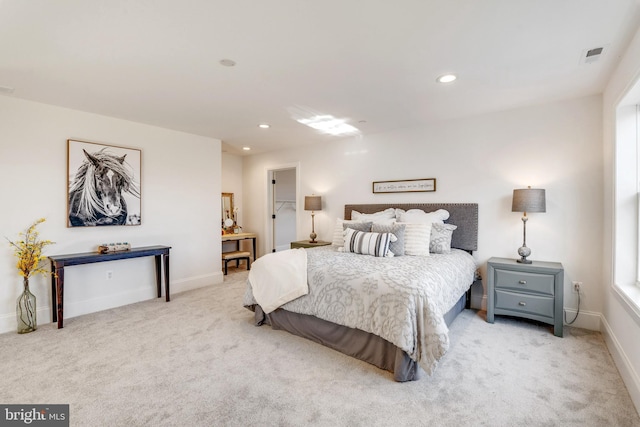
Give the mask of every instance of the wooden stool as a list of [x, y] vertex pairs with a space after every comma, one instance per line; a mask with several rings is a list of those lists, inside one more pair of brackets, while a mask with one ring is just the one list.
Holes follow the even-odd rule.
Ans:
[[224, 262], [224, 275], [227, 275], [228, 269], [228, 262], [236, 260], [236, 267], [239, 267], [239, 262], [242, 260], [246, 260], [247, 270], [250, 270], [250, 252], [244, 251], [234, 251], [230, 252], [226, 252], [222, 253], [222, 259]]

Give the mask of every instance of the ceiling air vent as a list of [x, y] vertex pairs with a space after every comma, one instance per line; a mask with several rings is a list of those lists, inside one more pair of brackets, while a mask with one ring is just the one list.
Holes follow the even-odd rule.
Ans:
[[585, 64], [589, 64], [597, 61], [601, 59], [604, 53], [605, 47], [597, 47], [593, 48], [583, 51], [582, 53], [580, 62]]
[[599, 55], [602, 53], [603, 49], [602, 47], [598, 48], [595, 48], [587, 51], [586, 56], [586, 58], [588, 58]]

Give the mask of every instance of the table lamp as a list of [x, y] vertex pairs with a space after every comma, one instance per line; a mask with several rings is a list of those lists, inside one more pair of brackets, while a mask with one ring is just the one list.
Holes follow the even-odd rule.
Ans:
[[527, 212], [546, 212], [546, 198], [544, 189], [532, 189], [529, 185], [527, 189], [513, 189], [512, 212], [524, 212], [522, 219], [523, 223], [523, 245], [518, 250], [518, 254], [522, 257], [516, 261], [525, 264], [530, 264], [533, 262], [526, 258], [531, 254], [531, 250], [526, 245], [526, 232]]
[[314, 230], [314, 218], [315, 212], [313, 211], [318, 211], [322, 209], [321, 196], [312, 195], [310, 196], [305, 196], [304, 210], [311, 211], [312, 223], [312, 231], [310, 235], [310, 239], [309, 243], [317, 243], [316, 239], [317, 235]]

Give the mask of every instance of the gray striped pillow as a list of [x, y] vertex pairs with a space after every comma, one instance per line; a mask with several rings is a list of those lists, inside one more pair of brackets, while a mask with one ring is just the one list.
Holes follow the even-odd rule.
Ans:
[[344, 227], [353, 224], [357, 224], [354, 228], [358, 227], [362, 227], [363, 231], [370, 231], [372, 222], [355, 221], [351, 220], [345, 220], [338, 218], [335, 225], [334, 230], [332, 241], [332, 245], [339, 246], [343, 246], [344, 242], [343, 239]]
[[395, 242], [391, 242], [389, 249], [395, 256], [401, 256], [405, 255], [405, 239], [404, 237], [406, 224], [398, 224], [394, 223], [389, 225], [377, 223], [373, 223], [371, 230], [373, 232], [382, 232], [391, 233], [395, 235], [397, 239]]
[[385, 233], [363, 232], [347, 228], [344, 230], [344, 240], [343, 251], [374, 256], [379, 257], [383, 257], [387, 256], [392, 257], [393, 253], [389, 251], [389, 246], [391, 242], [397, 240], [396, 236], [390, 233]]

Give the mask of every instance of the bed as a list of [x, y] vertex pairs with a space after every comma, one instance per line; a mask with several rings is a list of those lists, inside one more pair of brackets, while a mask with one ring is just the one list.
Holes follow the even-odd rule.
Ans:
[[433, 212], [443, 209], [449, 212], [449, 218], [444, 222], [458, 226], [451, 237], [451, 253], [426, 256], [400, 256], [389, 258], [341, 252], [335, 245], [306, 249], [308, 294], [295, 299], [266, 314], [253, 295], [251, 283], [247, 283], [243, 305], [254, 312], [255, 325], [266, 325], [309, 339], [393, 373], [394, 380], [402, 382], [417, 380], [426, 372], [431, 374], [449, 346], [448, 327], [462, 310], [468, 307], [471, 286], [476, 279], [476, 266], [471, 253], [477, 249], [478, 219], [478, 205], [470, 203], [445, 203], [441, 204], [345, 204], [344, 220], [351, 220], [353, 210], [362, 214], [371, 214], [391, 208], [404, 210], [419, 209], [425, 212]]

